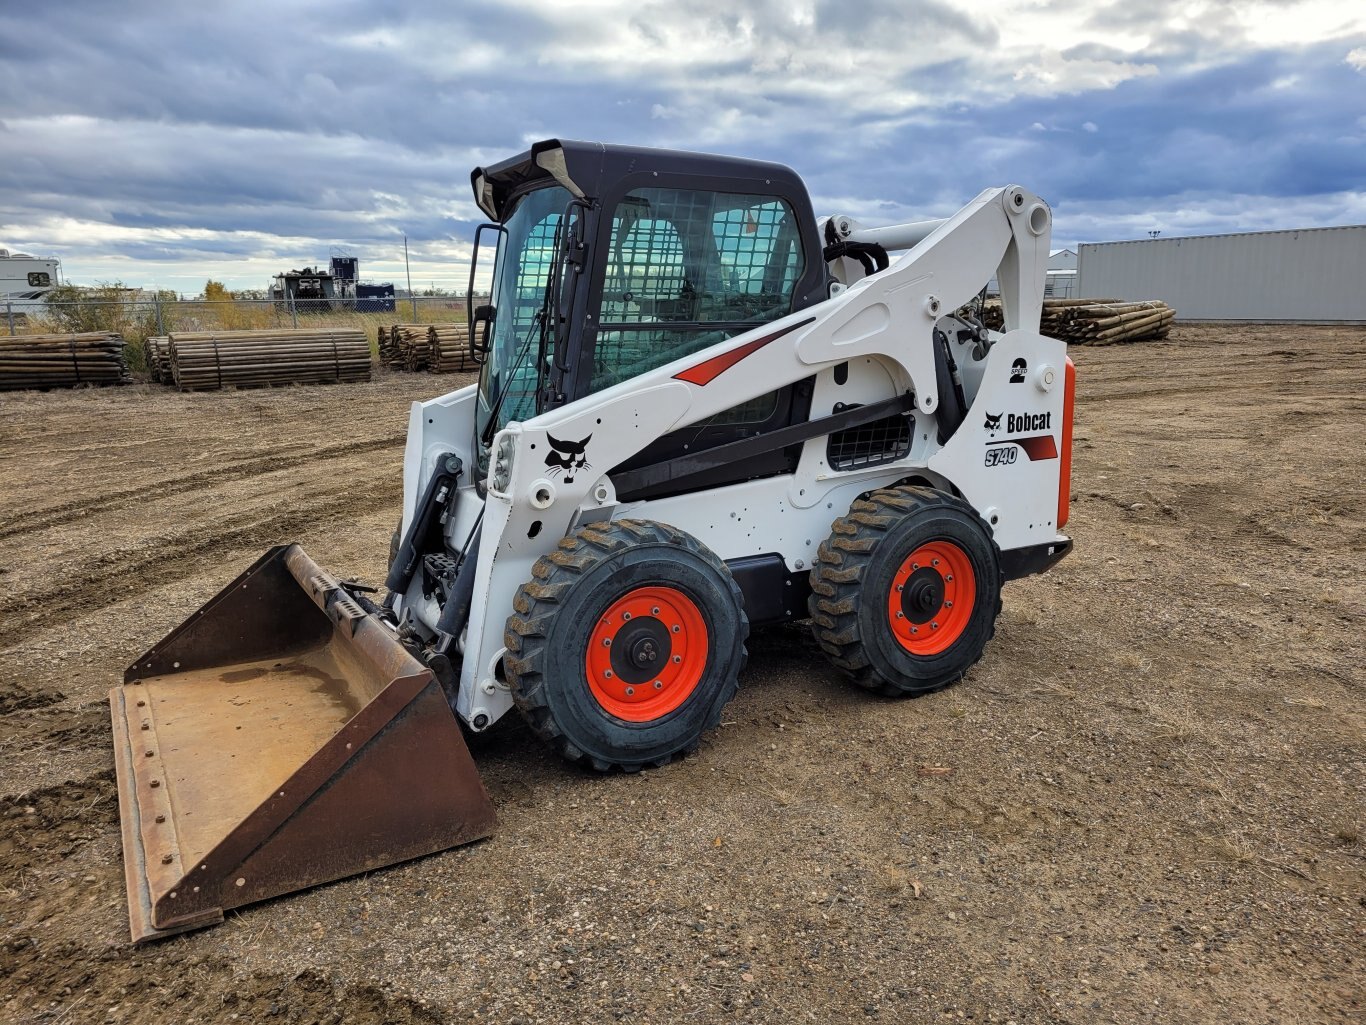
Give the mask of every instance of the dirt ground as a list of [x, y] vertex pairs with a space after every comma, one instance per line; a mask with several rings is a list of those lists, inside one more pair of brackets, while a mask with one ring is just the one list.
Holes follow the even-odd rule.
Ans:
[[1366, 328], [1188, 325], [1163, 343], [1080, 351], [1071, 556], [1048, 575], [1008, 585], [999, 629], [983, 660], [959, 686], [917, 701], [878, 700], [847, 685], [787, 628], [756, 635], [739, 695], [696, 756], [658, 771], [599, 779], [559, 763], [511, 715], [473, 748], [502, 821], [495, 839], [233, 913], [223, 926], [135, 950], [129, 946], [105, 693], [126, 665], [275, 542], [298, 540], [333, 572], [380, 579], [397, 510], [407, 403], [450, 381], [399, 373], [362, 386], [183, 395], [157, 387], [0, 395], [0, 961], [0, 1019], [17, 1022], [839, 1022], [1361, 1022], [1366, 954], [1366, 847], [1363, 832], [1366, 499], [1361, 482]]

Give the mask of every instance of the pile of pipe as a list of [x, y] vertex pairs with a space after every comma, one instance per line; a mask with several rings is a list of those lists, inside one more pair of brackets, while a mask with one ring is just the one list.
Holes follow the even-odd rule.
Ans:
[[84, 332], [80, 333], [0, 336], [0, 390], [65, 387], [87, 384], [124, 384], [131, 380], [121, 335], [113, 332]]
[[365, 332], [360, 329], [312, 329], [176, 333], [169, 334], [170, 367], [174, 384], [183, 391], [290, 384], [367, 382], [371, 379], [371, 353]]

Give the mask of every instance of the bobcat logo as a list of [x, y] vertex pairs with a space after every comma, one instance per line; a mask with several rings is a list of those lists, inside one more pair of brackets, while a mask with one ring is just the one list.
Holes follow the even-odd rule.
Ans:
[[1000, 429], [1003, 413], [993, 414], [988, 412], [985, 417], [984, 428], [988, 431], [995, 431]]
[[1013, 361], [1011, 370], [1010, 383], [1024, 383], [1028, 367], [1026, 360], [1022, 358], [1018, 358]]
[[558, 472], [563, 472], [563, 479], [566, 484], [573, 484], [575, 473], [590, 466], [586, 459], [586, 447], [592, 436], [591, 434], [578, 442], [561, 441], [549, 435], [546, 437], [553, 449], [546, 455], [545, 462], [552, 475]]

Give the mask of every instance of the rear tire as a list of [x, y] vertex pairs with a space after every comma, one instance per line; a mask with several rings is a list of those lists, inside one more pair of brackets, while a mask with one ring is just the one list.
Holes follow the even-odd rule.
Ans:
[[903, 486], [874, 492], [853, 504], [848, 514], [834, 522], [830, 536], [821, 545], [810, 577], [812, 590], [808, 606], [815, 638], [832, 663], [863, 687], [890, 696], [913, 696], [932, 692], [956, 682], [980, 658], [994, 631], [1001, 604], [1002, 579], [998, 550], [987, 526], [970, 506], [955, 497], [930, 488]]
[[600, 771], [657, 766], [696, 748], [702, 734], [719, 723], [721, 710], [737, 691], [748, 629], [741, 592], [723, 563], [697, 539], [672, 527], [650, 521], [620, 520], [580, 528], [534, 565], [533, 578], [518, 590], [506, 628], [506, 670], [513, 699], [533, 730], [568, 760]]

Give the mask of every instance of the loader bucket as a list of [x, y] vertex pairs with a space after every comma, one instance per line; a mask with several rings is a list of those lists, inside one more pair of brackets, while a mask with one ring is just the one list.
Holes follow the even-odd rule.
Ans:
[[131, 936], [138, 943], [221, 921], [226, 910], [490, 836], [496, 817], [439, 682], [376, 617], [368, 614], [296, 544], [273, 549], [132, 666], [110, 696]]

